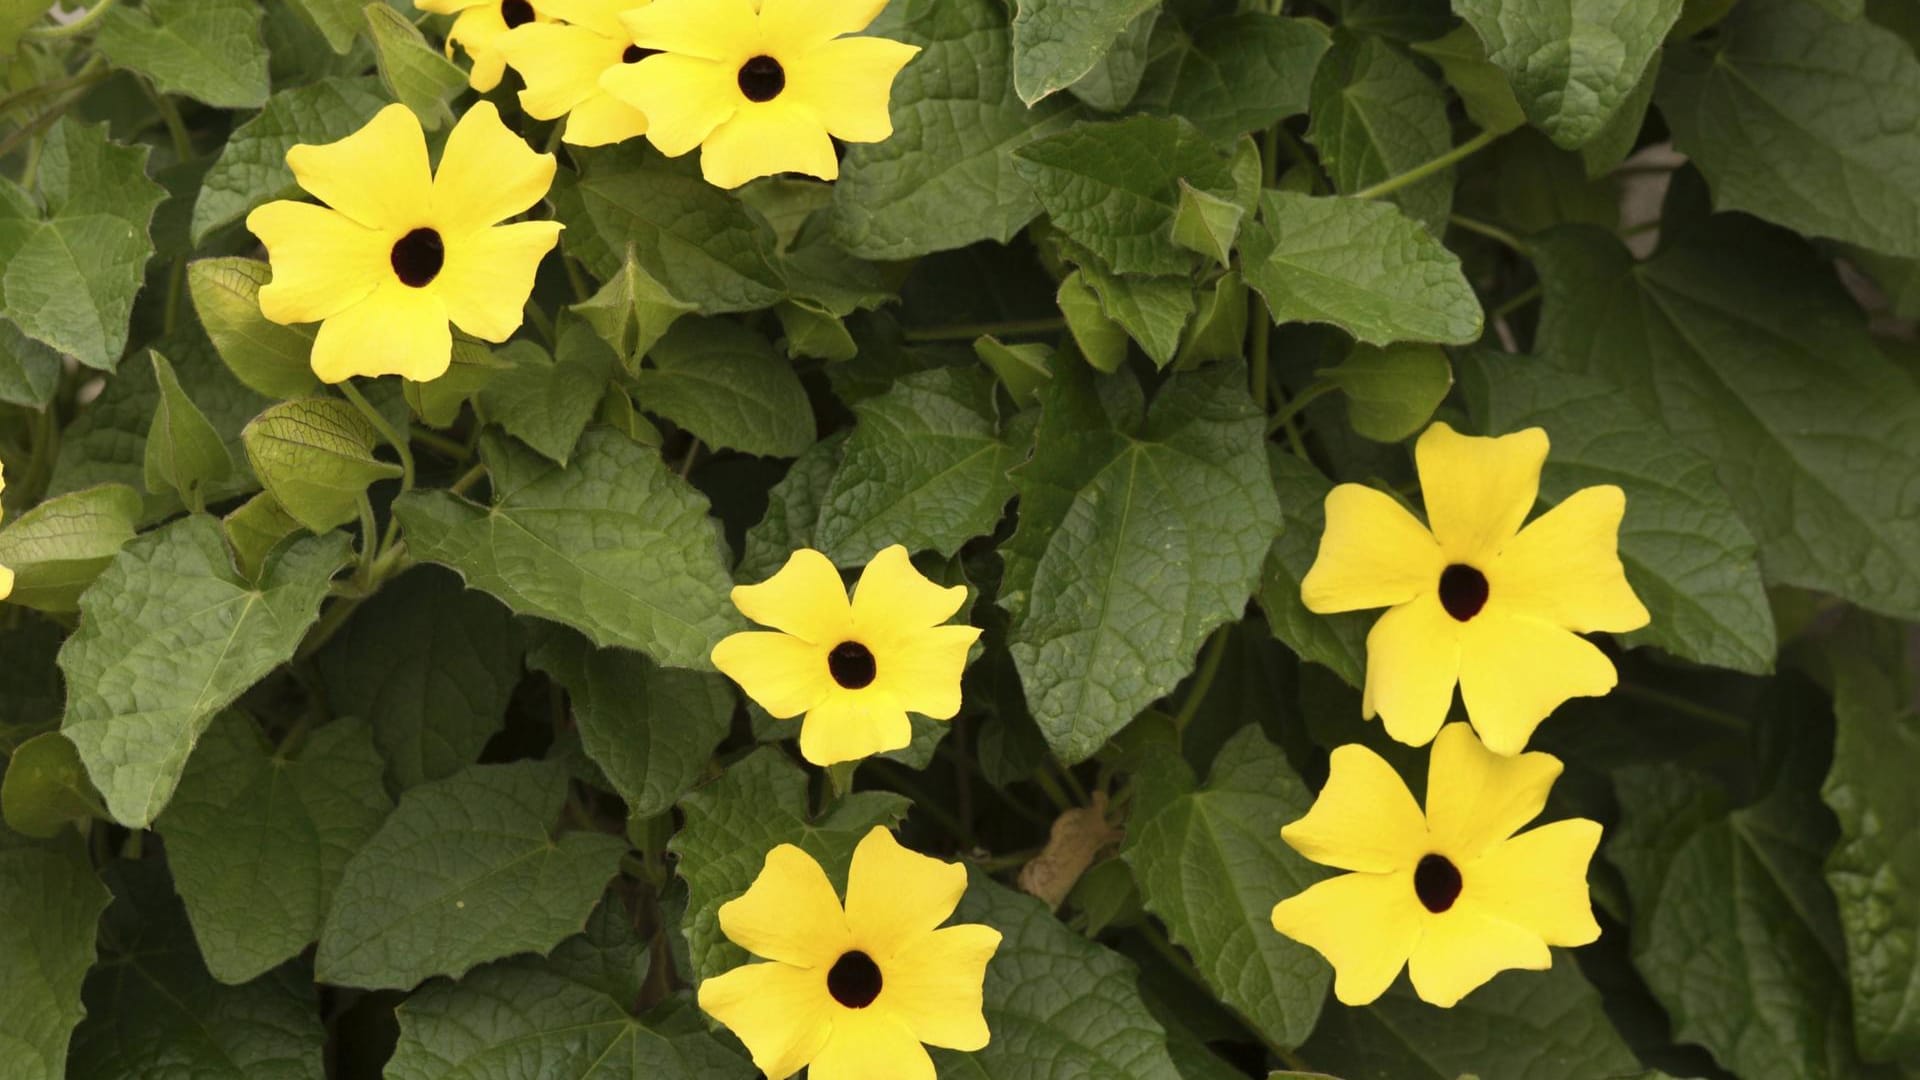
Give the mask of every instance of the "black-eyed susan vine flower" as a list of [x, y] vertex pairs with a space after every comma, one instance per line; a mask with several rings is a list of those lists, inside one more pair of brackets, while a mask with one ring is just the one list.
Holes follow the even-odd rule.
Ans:
[[739, 1036], [768, 1080], [784, 1080], [806, 1066], [810, 1080], [933, 1080], [935, 1070], [923, 1043], [961, 1051], [981, 1050], [991, 1038], [982, 1009], [985, 968], [1002, 940], [1000, 932], [978, 923], [940, 927], [953, 913], [967, 886], [967, 870], [902, 848], [884, 827], [875, 827], [858, 844], [851, 863], [844, 907], [820, 865], [797, 846], [774, 847], [748, 892], [718, 909], [719, 927], [729, 939], [767, 962], [746, 964], [699, 984], [698, 1004]]
[[1366, 1005], [1388, 989], [1404, 965], [1421, 999], [1446, 1008], [1504, 969], [1544, 970], [1553, 963], [1548, 946], [1580, 946], [1596, 940], [1600, 932], [1591, 910], [1585, 874], [1602, 834], [1597, 822], [1571, 818], [1514, 834], [1540, 813], [1562, 766], [1552, 755], [1532, 751], [1508, 758], [1488, 751], [1465, 723], [1444, 726], [1431, 746], [1425, 814], [1396, 772], [1372, 750], [1350, 743], [1332, 751], [1330, 778], [1307, 815], [1281, 829], [1284, 841], [1311, 860], [1352, 872], [1328, 879], [1274, 906], [1271, 918], [1275, 929], [1318, 950], [1335, 968], [1335, 997], [1349, 1005]]
[[1621, 489], [1607, 484], [1582, 489], [1522, 528], [1535, 504], [1549, 440], [1539, 427], [1498, 438], [1463, 436], [1444, 423], [1435, 423], [1417, 441], [1415, 453], [1428, 522], [1424, 525], [1391, 496], [1358, 484], [1340, 484], [1326, 496], [1326, 526], [1315, 563], [1301, 583], [1302, 600], [1311, 611], [1328, 613], [1389, 607], [1368, 633], [1363, 709], [1366, 718], [1380, 715], [1391, 737], [1414, 746], [1430, 741], [1446, 719], [1457, 683], [1469, 717], [1487, 746], [1502, 754], [1520, 753], [1540, 722], [1569, 697], [1605, 695], [1616, 685], [1617, 673], [1607, 656], [1578, 633], [1632, 631], [1648, 624], [1649, 614], [1627, 581], [1616, 547], [1626, 499]]
[[601, 76], [601, 85], [648, 116], [648, 138], [662, 153], [675, 158], [702, 146], [702, 173], [711, 184], [730, 189], [757, 177], [791, 171], [831, 180], [839, 175], [833, 138], [855, 143], [881, 142], [893, 134], [889, 105], [894, 78], [919, 49], [887, 38], [851, 36], [865, 29], [886, 4], [882, 0], [657, 0], [621, 16], [637, 46], [661, 52], [630, 66], [610, 69]]
[[641, 61], [654, 53], [637, 45], [621, 21], [622, 13], [646, 7], [647, 0], [540, 0], [541, 11], [561, 21], [524, 25], [503, 36], [498, 47], [526, 84], [518, 99], [530, 117], [545, 120], [567, 117], [563, 140], [583, 147], [606, 145], [638, 137], [648, 131], [648, 116], [602, 89], [602, 74]]
[[866, 566], [850, 600], [837, 570], [824, 554], [811, 549], [796, 550], [779, 573], [761, 584], [735, 587], [731, 596], [742, 614], [773, 631], [746, 631], [725, 637], [712, 651], [712, 662], [773, 716], [784, 720], [804, 714], [799, 746], [805, 759], [821, 767], [905, 747], [911, 742], [910, 711], [938, 720], [952, 719], [961, 706], [960, 682], [968, 652], [982, 631], [966, 625], [943, 625], [966, 602], [965, 586], [940, 587], [915, 570], [904, 547], [896, 544], [878, 553]]
[[453, 345], [448, 321], [478, 338], [503, 343], [520, 327], [539, 262], [555, 244], [562, 226], [549, 220], [499, 224], [537, 204], [548, 192], [556, 167], [553, 155], [536, 153], [503, 125], [493, 104], [481, 101], [460, 118], [447, 140], [437, 174], [430, 169], [425, 136], [417, 117], [403, 105], [389, 105], [356, 133], [334, 144], [293, 146], [286, 159], [301, 187], [326, 205], [280, 200], [254, 209], [246, 225], [267, 247], [274, 277], [258, 294], [264, 316], [282, 324], [321, 322], [310, 363], [323, 382], [393, 373], [424, 382], [446, 373]]
[[449, 57], [457, 45], [465, 51], [470, 60], [469, 85], [482, 93], [492, 90], [502, 81], [507, 61], [497, 45], [507, 30], [544, 20], [539, 8], [548, 1], [543, 0], [537, 5], [531, 0], [413, 0], [419, 10], [437, 14], [454, 15], [455, 19], [447, 34], [446, 46]]

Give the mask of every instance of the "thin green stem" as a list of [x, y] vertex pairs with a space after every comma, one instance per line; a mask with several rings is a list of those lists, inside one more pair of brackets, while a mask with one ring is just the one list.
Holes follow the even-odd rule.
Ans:
[[1067, 329], [1064, 317], [1046, 317], [1033, 319], [951, 325], [907, 330], [904, 339], [910, 343], [925, 343], [955, 341], [971, 341], [983, 336], [1008, 337], [1021, 337], [1038, 336]]
[[1073, 808], [1075, 804], [1070, 799], [1053, 774], [1046, 767], [1033, 771], [1032, 778], [1054, 804], [1056, 809], [1062, 813]]
[[1183, 733], [1198, 711], [1216, 678], [1224, 659], [1229, 633], [1229, 625], [1221, 625], [1212, 635], [1194, 682], [1174, 719], [1176, 731]]
[[358, 500], [359, 519], [361, 531], [359, 576], [364, 584], [369, 578], [375, 561], [379, 554], [380, 540], [376, 517], [369, 496], [362, 490]]
[[1662, 691], [1622, 681], [1617, 689], [1622, 696], [1641, 700], [1709, 723], [1715, 726], [1744, 734], [1751, 730], [1751, 724], [1745, 719], [1731, 713], [1720, 710]]
[[143, 78], [139, 81], [143, 90], [152, 102], [169, 134], [170, 140], [177, 160], [184, 162], [195, 157], [190, 134], [177, 107], [165, 93], [161, 91], [148, 80]]
[[1490, 313], [1490, 318], [1496, 320], [1508, 316], [1541, 298], [1543, 294], [1542, 286], [1536, 284], [1503, 302]]
[[1336, 389], [1333, 383], [1322, 380], [1313, 384], [1294, 396], [1276, 411], [1269, 423], [1268, 430], [1269, 435], [1284, 427], [1290, 427], [1292, 421], [1311, 403]]
[[402, 492], [411, 491], [414, 486], [416, 473], [414, 460], [409, 442], [364, 396], [351, 381], [343, 381], [339, 386], [343, 394], [369, 421], [380, 434], [398, 453], [402, 469]]
[[1352, 197], [1360, 199], [1375, 199], [1393, 193], [1447, 169], [1496, 141], [1501, 136], [1493, 131], [1484, 131], [1445, 153], [1414, 168], [1354, 193]]
[[1090, 798], [1088, 792], [1071, 769], [1049, 755], [1048, 760], [1049, 766], [1057, 771], [1075, 806], [1083, 806], [1090, 805]]
[[687, 479], [702, 447], [701, 441], [696, 437], [691, 443], [678, 471], [679, 478], [683, 480]]
[[78, 19], [63, 25], [33, 27], [23, 32], [22, 37], [30, 40], [41, 41], [59, 40], [91, 31], [120, 0], [100, 0], [97, 4]]
[[463, 496], [488, 475], [488, 469], [484, 463], [477, 463], [459, 478], [449, 489], [452, 494]]
[[1511, 232], [1473, 218], [1455, 214], [1450, 216], [1449, 220], [1451, 224], [1468, 232], [1474, 233], [1496, 241], [1523, 256], [1531, 257], [1531, 249], [1525, 241]]
[[428, 430], [412, 430], [409, 435], [413, 442], [424, 444], [430, 449], [456, 462], [463, 462], [471, 457], [471, 452], [464, 443], [451, 439]]

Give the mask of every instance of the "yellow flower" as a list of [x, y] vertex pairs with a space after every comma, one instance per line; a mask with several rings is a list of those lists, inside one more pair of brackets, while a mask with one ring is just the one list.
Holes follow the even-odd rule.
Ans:
[[1378, 713], [1392, 737], [1413, 746], [1429, 742], [1447, 717], [1457, 682], [1472, 724], [1490, 748], [1505, 755], [1520, 752], [1539, 723], [1569, 697], [1605, 695], [1617, 682], [1616, 670], [1604, 653], [1576, 633], [1631, 631], [1647, 624], [1650, 616], [1626, 580], [1616, 547], [1626, 496], [1612, 484], [1583, 488], [1522, 529], [1535, 503], [1549, 439], [1538, 427], [1500, 438], [1464, 437], [1444, 423], [1433, 424], [1414, 449], [1430, 530], [1388, 495], [1357, 484], [1339, 484], [1326, 498], [1326, 525], [1316, 561], [1300, 587], [1307, 608], [1323, 614], [1390, 606], [1368, 633], [1363, 712], [1369, 719]]
[[934, 1080], [935, 1070], [923, 1044], [974, 1052], [990, 1042], [982, 1007], [984, 969], [1001, 941], [1001, 933], [978, 923], [938, 928], [953, 913], [967, 886], [966, 869], [903, 849], [884, 827], [876, 827], [858, 844], [851, 864], [844, 909], [820, 865], [798, 847], [784, 844], [772, 850], [749, 891], [719, 908], [719, 924], [726, 937], [768, 963], [749, 963], [699, 984], [698, 1004], [739, 1036], [768, 1080], [784, 1080], [805, 1066], [810, 1080]]
[[[14, 584], [15, 576], [12, 570], [5, 567], [0, 567], [0, 601], [7, 599], [10, 595]], [[0, 493], [3, 493], [5, 488], [4, 465], [0, 465]]]
[[414, 0], [415, 8], [431, 13], [457, 15], [447, 37], [446, 48], [450, 58], [456, 44], [464, 49], [471, 60], [469, 83], [474, 90], [484, 93], [495, 88], [502, 79], [507, 61], [498, 48], [499, 38], [512, 28], [545, 20], [531, 0]]
[[518, 97], [524, 110], [534, 118], [546, 120], [568, 117], [563, 140], [574, 145], [600, 146], [638, 137], [648, 131], [647, 115], [601, 89], [602, 74], [638, 62], [654, 53], [636, 46], [620, 19], [621, 13], [646, 6], [648, 0], [541, 0], [541, 10], [564, 21], [560, 24], [536, 24], [519, 27], [501, 39], [500, 49], [527, 84]]
[[778, 632], [754, 631], [732, 634], [712, 649], [712, 662], [777, 719], [805, 714], [799, 745], [805, 759], [821, 767], [905, 747], [912, 741], [908, 710], [939, 720], [950, 720], [961, 707], [960, 681], [968, 652], [981, 630], [965, 625], [942, 626], [966, 600], [965, 586], [942, 588], [914, 569], [905, 548], [896, 544], [878, 553], [864, 570], [850, 603], [838, 571], [823, 554], [807, 548], [795, 552], [779, 573], [761, 584], [733, 588], [732, 599], [745, 616]]
[[657, 0], [622, 17], [637, 44], [666, 54], [604, 73], [602, 86], [649, 116], [648, 138], [664, 154], [675, 158], [703, 145], [702, 172], [713, 185], [731, 189], [757, 177], [793, 170], [830, 180], [839, 176], [832, 136], [847, 142], [880, 142], [893, 134], [888, 104], [894, 78], [919, 48], [877, 37], [842, 37], [865, 29], [885, 5], [883, 0]]
[[519, 328], [539, 262], [555, 244], [562, 225], [547, 220], [498, 225], [542, 200], [556, 171], [553, 155], [536, 153], [503, 125], [493, 104], [482, 101], [466, 113], [448, 136], [437, 175], [430, 170], [424, 135], [417, 117], [403, 105], [389, 105], [354, 135], [329, 145], [295, 145], [286, 159], [300, 185], [326, 205], [276, 200], [251, 212], [246, 225], [268, 248], [274, 279], [258, 293], [263, 314], [279, 324], [322, 322], [310, 359], [317, 376], [332, 384], [353, 376], [399, 374], [421, 383], [444, 375], [452, 358], [449, 320], [469, 335], [502, 343]]
[[1371, 1003], [1389, 987], [1404, 964], [1421, 999], [1446, 1008], [1504, 969], [1545, 970], [1553, 963], [1547, 945], [1580, 946], [1598, 939], [1586, 885], [1586, 870], [1601, 837], [1601, 826], [1587, 819], [1567, 819], [1513, 835], [1539, 814], [1562, 767], [1558, 759], [1537, 751], [1507, 758], [1485, 749], [1466, 724], [1447, 724], [1432, 744], [1425, 816], [1400, 778], [1380, 756], [1358, 744], [1333, 750], [1329, 780], [1307, 815], [1281, 829], [1288, 845], [1315, 862], [1348, 870], [1274, 906], [1273, 928], [1316, 949], [1335, 967], [1335, 997], [1349, 1006]]

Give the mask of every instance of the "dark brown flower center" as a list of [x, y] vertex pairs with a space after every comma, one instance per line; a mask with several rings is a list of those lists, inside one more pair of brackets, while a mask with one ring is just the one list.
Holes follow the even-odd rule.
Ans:
[[630, 43], [622, 53], [622, 62], [626, 64], [633, 64], [652, 56], [659, 54], [661, 50], [645, 48]]
[[862, 1009], [870, 1005], [880, 994], [882, 987], [882, 974], [876, 963], [864, 952], [856, 950], [842, 954], [828, 974], [826, 983], [833, 998], [843, 1006], [854, 1009]]
[[844, 688], [852, 690], [862, 689], [873, 682], [877, 673], [876, 659], [867, 647], [857, 642], [847, 641], [838, 645], [829, 653], [828, 662], [830, 672], [836, 682]]
[[1485, 576], [1480, 570], [1465, 564], [1452, 564], [1443, 571], [1439, 585], [1439, 597], [1446, 612], [1461, 623], [1470, 620], [1482, 610], [1489, 596], [1489, 585]]
[[505, 25], [510, 29], [534, 21], [535, 14], [532, 4], [526, 0], [502, 0], [500, 7], [500, 14]]
[[404, 284], [417, 288], [426, 286], [436, 278], [442, 269], [445, 261], [445, 248], [440, 234], [432, 228], [416, 228], [403, 237], [392, 248], [390, 262], [395, 273]]
[[762, 103], [775, 99], [786, 87], [786, 78], [783, 67], [777, 60], [769, 56], [761, 55], [748, 60], [741, 68], [738, 75], [738, 85], [742, 92], [751, 102]]
[[1423, 857], [1417, 866], [1414, 877], [1415, 892], [1422, 903], [1431, 913], [1442, 913], [1452, 908], [1462, 889], [1462, 877], [1455, 865], [1443, 855], [1430, 854]]

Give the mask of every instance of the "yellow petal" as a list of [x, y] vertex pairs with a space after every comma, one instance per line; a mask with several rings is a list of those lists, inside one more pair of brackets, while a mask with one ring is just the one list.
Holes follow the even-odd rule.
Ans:
[[1409, 958], [1409, 973], [1417, 994], [1430, 1004], [1448, 1008], [1500, 972], [1509, 969], [1546, 970], [1551, 964], [1551, 955], [1541, 938], [1518, 926], [1487, 915], [1466, 900], [1464, 894], [1447, 912], [1427, 920], [1426, 929]]
[[520, 106], [533, 118], [546, 120], [561, 117], [585, 100], [600, 93], [601, 72], [619, 66], [626, 42], [580, 26], [557, 24], [525, 24], [503, 36], [499, 46], [509, 63], [520, 73], [526, 85], [519, 93]]
[[447, 41], [449, 46], [458, 45], [466, 52], [472, 64], [469, 74], [469, 86], [483, 94], [498, 85], [504, 74], [505, 60], [498, 48], [499, 39], [508, 30], [498, 0], [489, 2], [465, 5], [448, 31]]
[[637, 63], [609, 68], [598, 78], [600, 87], [647, 117], [647, 138], [663, 155], [676, 158], [701, 145], [746, 102], [737, 85], [738, 67], [683, 55], [651, 56]]
[[777, 963], [747, 964], [702, 982], [698, 991], [699, 1007], [729, 1028], [748, 1048], [754, 1063], [770, 1080], [785, 1080], [812, 1061], [831, 1035], [834, 1006], [821, 973]]
[[298, 144], [289, 150], [285, 160], [301, 187], [335, 210], [367, 227], [403, 233], [430, 223], [432, 183], [424, 134], [416, 116], [405, 106], [396, 104], [387, 106], [357, 132], [340, 141], [323, 145]]
[[[893, 83], [901, 70], [920, 51], [918, 47], [882, 38], [866, 37], [829, 41], [810, 49], [786, 65], [788, 81], [783, 97], [812, 110], [830, 134], [848, 142], [866, 143], [883, 141], [891, 136], [890, 100]], [[817, 0], [787, 0], [796, 7]]]
[[491, 226], [530, 209], [547, 195], [556, 171], [555, 155], [536, 152], [503, 124], [493, 103], [481, 100], [462, 116], [448, 137], [433, 188], [434, 223], [448, 236]]
[[1461, 695], [1473, 725], [1488, 749], [1500, 754], [1515, 754], [1523, 750], [1536, 727], [1569, 697], [1606, 695], [1617, 684], [1617, 674], [1611, 660], [1593, 644], [1560, 627], [1537, 619], [1508, 615], [1491, 607], [1467, 623], [1459, 666]]
[[741, 613], [756, 623], [774, 628], [811, 643], [831, 647], [853, 637], [853, 620], [846, 592], [837, 569], [821, 552], [804, 548], [795, 551], [780, 571], [763, 583], [735, 587], [730, 595]]
[[1452, 723], [1443, 728], [1433, 743], [1429, 764], [1426, 818], [1435, 848], [1461, 866], [1503, 842], [1543, 811], [1552, 785], [1562, 772], [1562, 763], [1552, 755], [1536, 752], [1505, 756], [1488, 751], [1467, 723]]
[[875, 647], [876, 683], [907, 709], [937, 720], [949, 720], [959, 712], [962, 703], [961, 682], [969, 650], [982, 632], [971, 626], [939, 626], [898, 635]]
[[382, 280], [394, 277], [390, 265], [391, 240], [388, 234], [370, 230], [332, 209], [306, 203], [278, 201], [262, 205], [248, 214], [247, 227], [267, 248], [273, 271], [272, 280], [258, 291], [262, 313], [271, 321], [286, 324], [322, 321], [366, 299]]
[[1300, 585], [1302, 601], [1309, 610], [1324, 614], [1392, 606], [1408, 602], [1423, 592], [1435, 590], [1447, 562], [1431, 533], [1410, 513], [1388, 494], [1357, 484], [1340, 484], [1331, 490], [1325, 500], [1326, 522], [1315, 561]]
[[834, 689], [827, 662], [827, 649], [780, 632], [743, 632], [728, 636], [714, 647], [711, 658], [715, 665], [776, 719], [791, 719], [821, 703]]
[[497, 6], [496, 0], [413, 0], [415, 6], [418, 10], [435, 14], [457, 14], [483, 4]]
[[812, 1062], [806, 1080], [935, 1080], [936, 1074], [929, 1055], [902, 1019], [883, 1009], [870, 1007], [862, 1010], [839, 1009], [836, 1013], [831, 1036]]
[[646, 6], [622, 13], [621, 18], [634, 44], [647, 49], [724, 63], [737, 70], [740, 63], [764, 51], [761, 34], [755, 0], [657, 0]]
[[913, 566], [906, 549], [897, 543], [877, 553], [864, 569], [852, 596], [852, 616], [861, 640], [877, 646], [896, 641], [911, 640], [926, 628], [937, 626], [953, 616], [967, 600], [966, 586], [943, 587], [929, 580]]
[[901, 1018], [920, 1042], [970, 1053], [985, 1047], [991, 1038], [983, 1012], [983, 986], [986, 968], [1002, 940], [1001, 932], [979, 924], [961, 924], [918, 936], [886, 963], [882, 996], [876, 1004]]
[[432, 288], [442, 296], [451, 320], [467, 333], [491, 342], [505, 342], [520, 326], [540, 262], [556, 243], [563, 225], [550, 221], [529, 221], [481, 229], [459, 238], [449, 236], [445, 243], [445, 263]]
[[847, 925], [837, 894], [819, 864], [799, 847], [783, 843], [768, 852], [762, 870], [745, 893], [719, 907], [719, 925], [726, 937], [756, 956], [804, 968], [820, 968], [821, 977], [850, 946]]
[[1430, 849], [1424, 819], [1408, 788], [1392, 767], [1374, 751], [1360, 744], [1347, 744], [1332, 750], [1328, 780], [1306, 815], [1282, 828], [1282, 838], [1299, 853], [1315, 862], [1348, 870], [1382, 873], [1412, 869]]
[[811, 111], [782, 95], [769, 102], [743, 105], [704, 141], [701, 162], [704, 179], [718, 188], [733, 189], [755, 178], [793, 171], [830, 181], [838, 177], [838, 160], [825, 126]]
[[1499, 438], [1461, 436], [1444, 422], [1435, 422], [1417, 440], [1415, 454], [1429, 524], [1450, 562], [1485, 565], [1516, 533], [1537, 500], [1539, 477], [1549, 446], [1545, 431], [1536, 427]]
[[646, 115], [603, 90], [597, 92], [578, 103], [568, 115], [564, 138], [568, 144], [581, 146], [600, 146], [618, 143], [646, 134], [649, 126]]
[[622, 12], [646, 6], [648, 0], [537, 0], [542, 13], [562, 22], [589, 29], [603, 36], [621, 39], [623, 48], [626, 40], [626, 31], [619, 18]]
[[1463, 625], [1446, 613], [1435, 592], [1385, 612], [1368, 634], [1365, 696], [1369, 712], [1379, 714], [1389, 734], [1397, 740], [1415, 746], [1427, 744], [1439, 730], [1452, 704], [1454, 686], [1459, 675]]
[[870, 687], [860, 691], [847, 691], [836, 686], [824, 701], [804, 717], [799, 743], [803, 758], [820, 767], [904, 748], [912, 742], [911, 725], [903, 708], [889, 695]]
[[1509, 609], [1545, 619], [1575, 632], [1627, 632], [1647, 625], [1648, 613], [1628, 582], [1618, 554], [1618, 531], [1625, 509], [1625, 493], [1614, 485], [1583, 488], [1525, 527], [1487, 568], [1490, 596]]
[[1319, 951], [1335, 969], [1335, 996], [1343, 1003], [1355, 1007], [1373, 1002], [1391, 985], [1418, 941], [1426, 914], [1414, 891], [1410, 870], [1388, 874], [1353, 873], [1327, 879], [1274, 906], [1270, 917], [1274, 929]]
[[769, 43], [796, 52], [814, 47], [832, 38], [865, 30], [886, 5], [886, 0], [760, 0], [760, 28]]
[[1603, 833], [1599, 824], [1588, 819], [1569, 819], [1538, 827], [1498, 845], [1463, 870], [1463, 896], [1485, 912], [1541, 937], [1550, 945], [1580, 946], [1598, 939], [1601, 931], [1592, 914], [1587, 877], [1589, 865]]
[[7, 599], [11, 594], [15, 580], [15, 573], [10, 568], [0, 567], [0, 601]]
[[966, 867], [936, 859], [902, 847], [885, 827], [876, 826], [865, 835], [855, 850], [848, 877], [846, 918], [856, 946], [883, 964], [901, 950], [932, 931], [951, 916], [967, 887]]
[[395, 373], [421, 383], [443, 376], [450, 365], [452, 341], [445, 305], [433, 290], [410, 288], [389, 274], [387, 279], [364, 300], [326, 319], [317, 335], [311, 358], [313, 370], [323, 382], [337, 383], [354, 376], [374, 377]]

